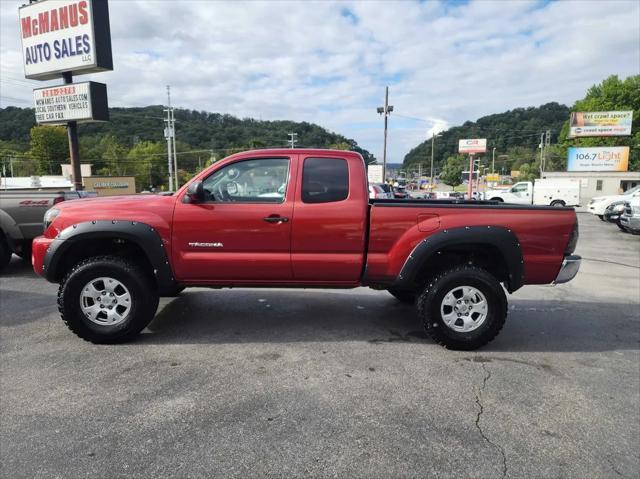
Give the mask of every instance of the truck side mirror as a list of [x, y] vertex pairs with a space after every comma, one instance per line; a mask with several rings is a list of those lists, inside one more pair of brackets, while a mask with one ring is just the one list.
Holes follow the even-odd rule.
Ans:
[[194, 181], [188, 186], [186, 194], [184, 199], [188, 199], [187, 203], [199, 203], [204, 201], [205, 199], [203, 183], [202, 181]]

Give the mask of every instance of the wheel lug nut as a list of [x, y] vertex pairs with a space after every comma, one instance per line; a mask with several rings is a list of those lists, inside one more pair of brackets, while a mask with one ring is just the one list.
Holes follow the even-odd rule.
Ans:
[[101, 301], [101, 297], [98, 297], [96, 298], [99, 303]]
[[106, 292], [104, 290], [101, 294], [104, 296], [105, 294], [106, 296]]
[[103, 309], [104, 308], [104, 304], [100, 304], [100, 308]]

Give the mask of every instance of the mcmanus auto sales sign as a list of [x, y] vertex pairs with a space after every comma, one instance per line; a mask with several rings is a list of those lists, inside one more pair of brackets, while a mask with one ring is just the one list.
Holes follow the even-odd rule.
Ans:
[[72, 72], [77, 75], [109, 70], [113, 70], [110, 36], [108, 5], [106, 0], [43, 0], [20, 7], [19, 16], [25, 74], [26, 78], [45, 80], [59, 77], [62, 72]]

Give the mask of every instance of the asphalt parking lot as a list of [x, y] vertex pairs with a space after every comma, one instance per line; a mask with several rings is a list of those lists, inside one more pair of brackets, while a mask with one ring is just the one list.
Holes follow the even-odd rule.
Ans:
[[640, 473], [640, 237], [624, 234], [588, 214], [579, 214], [581, 237], [577, 253], [586, 258], [577, 279], [563, 286], [525, 287], [510, 298], [509, 320], [498, 339], [480, 351], [469, 353], [446, 351], [425, 338], [411, 307], [402, 305], [387, 293], [368, 290], [188, 290], [176, 299], [163, 300], [155, 320], [137, 342], [116, 346], [96, 346], [82, 341], [68, 331], [56, 313], [56, 286], [37, 278], [17, 257], [0, 280], [0, 472], [5, 478], [158, 477], [378, 477], [577, 478], [638, 477]]

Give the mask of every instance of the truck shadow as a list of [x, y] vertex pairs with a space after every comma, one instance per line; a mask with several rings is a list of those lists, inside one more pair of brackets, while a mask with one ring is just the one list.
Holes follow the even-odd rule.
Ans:
[[[212, 291], [188, 290], [161, 310], [140, 338], [139, 342], [161, 344], [207, 343], [214, 344], [361, 341], [367, 341], [373, 346], [391, 343], [436, 345], [424, 333], [420, 322], [412, 306], [402, 304], [386, 293], [289, 290], [218, 290]], [[497, 339], [483, 348], [483, 352], [498, 351], [512, 352], [523, 351], [555, 352], [604, 351], [626, 349], [637, 349], [640, 345], [637, 305], [629, 304], [584, 303], [565, 301], [512, 300], [507, 323]]]
[[24, 260], [16, 255], [13, 255], [10, 262], [4, 270], [0, 274], [0, 280], [6, 278], [30, 278], [28, 277], [36, 278], [37, 276], [33, 269], [31, 263]]

